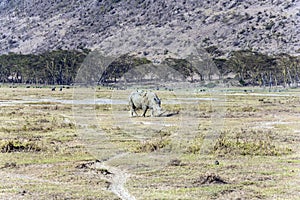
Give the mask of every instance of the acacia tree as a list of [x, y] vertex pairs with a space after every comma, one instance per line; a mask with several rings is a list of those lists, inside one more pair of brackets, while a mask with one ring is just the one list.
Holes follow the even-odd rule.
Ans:
[[284, 87], [298, 87], [299, 81], [299, 70], [300, 66], [299, 58], [285, 54], [281, 54], [276, 57], [277, 62], [277, 68], [282, 71], [280, 72], [282, 73], [281, 80], [282, 82]]
[[[274, 74], [277, 74], [277, 72], [275, 68], [275, 60], [274, 58], [267, 55], [256, 52], [255, 52], [248, 50], [239, 50], [241, 51], [232, 52], [228, 61], [227, 60], [227, 65], [233, 72], [237, 73], [238, 77], [239, 80], [242, 85], [253, 84], [251, 85], [256, 85], [263, 84], [264, 87], [268, 83], [270, 83], [270, 78], [265, 78], [265, 76], [269, 77], [273, 77], [270, 73], [272, 70]], [[275, 73], [274, 72], [275, 69]]]
[[119, 57], [109, 64], [109, 65], [102, 73], [98, 82], [98, 84], [102, 83], [112, 82], [116, 82], [122, 77], [130, 70], [135, 68], [136, 66], [148, 64], [151, 62], [145, 58], [141, 58], [126, 54]]
[[224, 58], [214, 58], [213, 61], [215, 63], [217, 70], [218, 68], [219, 74], [219, 79], [223, 79], [224, 76], [229, 74], [229, 73], [233, 71], [228, 67], [227, 63], [228, 64], [226, 59]]
[[[182, 75], [184, 79], [190, 78], [190, 81], [193, 82], [195, 81], [194, 76], [194, 75], [198, 75], [200, 77], [200, 81], [204, 81], [205, 77], [205, 73], [207, 73], [207, 77], [209, 77], [209, 71], [204, 69], [206, 68], [203, 66], [206, 64], [201, 61], [203, 60], [199, 60], [198, 57], [189, 56], [188, 58], [184, 59], [168, 58], [163, 61], [162, 64], [167, 66], [177, 71], [178, 72], [173, 74], [177, 74], [178, 73]], [[201, 68], [202, 70], [200, 71], [199, 69]]]
[[[0, 80], [3, 82], [13, 82], [35, 84], [39, 83], [62, 84], [70, 84], [74, 79], [76, 75], [78, 69], [80, 65], [86, 56], [89, 50], [76, 51], [56, 50], [57, 51], [46, 52], [37, 55], [31, 54], [24, 55], [12, 53], [0, 56]], [[15, 77], [16, 75], [16, 79], [12, 78], [8, 79], [8, 77]]]

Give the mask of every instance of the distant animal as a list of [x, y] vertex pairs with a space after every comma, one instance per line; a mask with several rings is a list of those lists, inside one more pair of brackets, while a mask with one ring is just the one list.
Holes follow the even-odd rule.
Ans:
[[130, 115], [130, 116], [134, 116], [134, 113], [137, 117], [138, 115], [136, 111], [137, 110], [142, 109], [143, 111], [142, 115], [141, 116], [145, 117], [147, 110], [150, 109], [151, 111], [151, 117], [154, 116], [158, 116], [162, 113], [161, 110], [161, 101], [157, 95], [153, 92], [149, 91], [135, 91], [137, 92], [132, 92], [129, 97]]
[[52, 87], [52, 89], [50, 90], [55, 91], [56, 89], [56, 87]]

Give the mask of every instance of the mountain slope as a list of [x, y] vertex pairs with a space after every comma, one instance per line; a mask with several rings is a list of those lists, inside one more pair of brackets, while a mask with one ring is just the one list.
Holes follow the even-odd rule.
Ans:
[[108, 52], [121, 53], [143, 49], [165, 49], [174, 50], [188, 47], [192, 42], [205, 47], [216, 46], [225, 54], [233, 50], [244, 49], [251, 49], [270, 54], [286, 53], [293, 54], [300, 54], [300, 0], [287, 1], [279, 0], [260, 0], [246, 1], [236, 0], [232, 1], [224, 0], [211, 1], [187, 0], [168, 1], [164, 0], [80, 0], [76, 1], [70, 0], [0, 0], [0, 53], [16, 52], [27, 53], [38, 53], [55, 49], [63, 49], [100, 48]]

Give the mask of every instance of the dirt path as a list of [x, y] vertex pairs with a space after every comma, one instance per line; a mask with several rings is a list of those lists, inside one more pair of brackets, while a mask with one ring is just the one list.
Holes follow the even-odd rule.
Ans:
[[[117, 167], [111, 165], [110, 162], [114, 161], [114, 160], [122, 158], [122, 157], [127, 155], [129, 153], [119, 153], [119, 155], [116, 151], [114, 155], [111, 151], [107, 153], [111, 156], [105, 158], [105, 159], [101, 160], [101, 162], [96, 163], [95, 168], [99, 170], [103, 170], [108, 171], [106, 172], [110, 175], [106, 177], [108, 182], [110, 183], [108, 190], [109, 190], [115, 194], [115, 195], [124, 200], [135, 200], [135, 198], [129, 194], [128, 190], [125, 187], [126, 181], [128, 180], [126, 179], [130, 177], [130, 174], [124, 170]], [[91, 142], [89, 147], [88, 147], [92, 153], [92, 154], [98, 151], [100, 150], [98, 150], [92, 151], [93, 147], [94, 146]], [[88, 137], [93, 137], [95, 141], [96, 136], [94, 136], [92, 132], [96, 132], [93, 130], [87, 129], [91, 135], [91, 136]]]
[[113, 167], [108, 164], [107, 163], [115, 159], [118, 159], [128, 154], [126, 153], [122, 153], [124, 154], [119, 154], [115, 156], [112, 157], [106, 161], [99, 163], [99, 165], [95, 167], [99, 169], [105, 169], [109, 171], [111, 173], [112, 177], [110, 181], [111, 184], [108, 189], [111, 191], [123, 200], [135, 200], [136, 198], [130, 194], [128, 190], [125, 187], [125, 185], [128, 177], [129, 179], [130, 175], [130, 174], [124, 170], [118, 169], [120, 168]]

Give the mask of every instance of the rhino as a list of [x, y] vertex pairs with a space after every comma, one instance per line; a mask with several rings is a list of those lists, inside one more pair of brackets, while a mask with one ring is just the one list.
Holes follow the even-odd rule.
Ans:
[[[130, 113], [132, 117], [135, 114], [137, 117], [138, 115], [136, 111], [137, 110], [142, 109], [143, 111], [142, 115], [141, 116], [145, 117], [146, 113], [148, 109], [151, 109], [151, 117], [154, 116], [158, 116], [162, 113], [161, 110], [161, 101], [155, 93], [150, 91], [135, 91], [130, 94], [129, 99]], [[155, 113], [156, 115], [153, 114]]]

